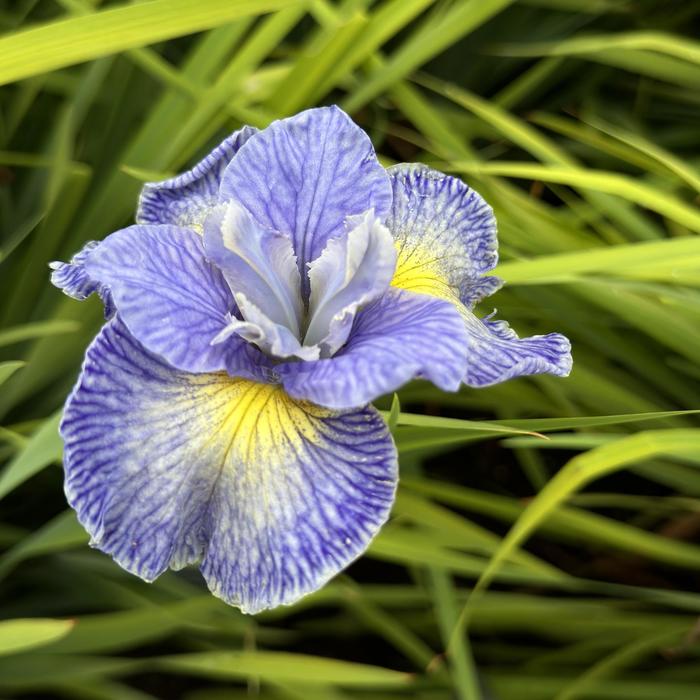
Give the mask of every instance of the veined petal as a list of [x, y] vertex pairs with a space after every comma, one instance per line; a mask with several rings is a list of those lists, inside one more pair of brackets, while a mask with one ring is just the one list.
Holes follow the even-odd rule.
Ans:
[[309, 265], [310, 294], [309, 311], [310, 320], [304, 340], [306, 345], [320, 344], [326, 356], [334, 354], [346, 341], [357, 311], [384, 293], [390, 284], [396, 266], [396, 253], [391, 235], [370, 210], [353, 222], [356, 226], [346, 235], [329, 241], [322, 254]]
[[469, 337], [468, 365], [464, 380], [466, 384], [475, 387], [489, 386], [515, 377], [547, 373], [559, 376], [568, 376], [572, 367], [571, 345], [566, 337], [557, 333], [520, 338], [504, 321], [479, 320], [468, 311], [470, 317], [467, 326]]
[[496, 222], [491, 208], [480, 195], [459, 180], [419, 164], [400, 164], [389, 169], [393, 191], [392, 209], [385, 223], [394, 237], [398, 252], [397, 268], [393, 284], [398, 287], [445, 298], [451, 294], [458, 297], [470, 308], [484, 296], [494, 291], [502, 284], [498, 278], [480, 276], [495, 267], [498, 259], [497, 251]]
[[220, 268], [235, 298], [239, 301], [239, 295], [244, 295], [246, 300], [273, 323], [286, 327], [298, 339], [303, 312], [300, 293], [300, 277], [291, 241], [288, 236], [259, 226], [245, 209], [236, 202], [232, 201], [218, 209], [207, 218], [204, 225], [204, 245], [207, 256]]
[[51, 282], [68, 296], [74, 299], [82, 301], [95, 292], [99, 295], [105, 307], [105, 317], [110, 318], [115, 311], [113, 300], [108, 288], [91, 277], [85, 268], [85, 262], [91, 254], [100, 244], [94, 241], [90, 241], [67, 263], [56, 261], [49, 263], [51, 270]]
[[563, 336], [554, 334], [521, 339], [502, 322], [481, 321], [471, 310], [476, 303], [499, 289], [504, 282], [496, 276], [480, 276], [494, 267], [497, 261], [496, 225], [492, 210], [479, 195], [459, 180], [417, 164], [404, 164], [390, 168], [394, 193], [392, 212], [386, 223], [398, 247], [397, 268], [391, 286], [425, 294], [451, 302], [462, 318], [467, 336], [467, 367], [463, 381], [470, 386], [486, 386], [519, 376], [546, 373], [567, 377], [571, 368], [570, 342]]
[[362, 553], [387, 517], [394, 497], [397, 475], [396, 451], [385, 424], [373, 408], [340, 413], [290, 399], [279, 386], [234, 379], [222, 374], [191, 374], [176, 371], [136, 343], [118, 317], [106, 325], [88, 350], [81, 377], [67, 404], [61, 428], [65, 443], [66, 495], [96, 547], [111, 555], [122, 567], [150, 581], [168, 568], [179, 568], [202, 559], [202, 572], [214, 594], [250, 613], [292, 602], [315, 590]]
[[333, 357], [312, 362], [284, 363], [277, 366], [276, 370], [289, 394], [295, 398], [306, 399], [330, 408], [348, 408], [365, 404], [381, 395], [395, 390], [413, 378], [424, 377], [448, 392], [457, 390], [466, 371], [468, 338], [464, 322], [452, 303], [424, 295], [390, 288], [384, 296], [360, 312], [357, 316], [346, 345]]
[[145, 183], [139, 199], [136, 222], [140, 224], [171, 224], [191, 228], [200, 229], [206, 216], [217, 203], [220, 183], [223, 172], [241, 147], [258, 130], [252, 127], [246, 126], [227, 138], [208, 155], [190, 170], [175, 177], [161, 182]]
[[133, 335], [151, 351], [166, 359], [174, 367], [191, 372], [206, 372], [224, 370], [233, 375], [252, 378], [268, 376], [270, 362], [258, 349], [235, 336], [215, 345], [211, 342], [227, 325], [229, 315], [235, 308], [233, 297], [219, 270], [205, 259], [201, 236], [188, 229], [168, 225], [156, 226], [134, 225], [110, 235], [91, 253], [85, 264], [88, 274], [110, 289], [120, 316]]
[[383, 219], [390, 209], [391, 191], [388, 176], [377, 160], [369, 137], [337, 106], [306, 110], [293, 117], [273, 122], [269, 127], [250, 138], [240, 150], [223, 175], [220, 194], [222, 200], [233, 199], [241, 203], [262, 226], [291, 235], [300, 273], [304, 298], [308, 297], [307, 263], [320, 256], [328, 240], [344, 233], [345, 217], [361, 214], [373, 207], [378, 218]]

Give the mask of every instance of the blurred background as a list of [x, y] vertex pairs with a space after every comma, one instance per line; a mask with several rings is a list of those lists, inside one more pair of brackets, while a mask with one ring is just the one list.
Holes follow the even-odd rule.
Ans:
[[[113, 700], [268, 700], [695, 700], [700, 697], [700, 425], [693, 409], [700, 407], [700, 210], [700, 3], [695, 0], [163, 0], [130, 3], [93, 0], [0, 0], [0, 434], [0, 698]], [[194, 568], [145, 584], [90, 548], [63, 496], [57, 421], [85, 349], [101, 322], [100, 303], [70, 301], [48, 284], [48, 264], [132, 221], [141, 184], [182, 171], [243, 123], [260, 126], [309, 106], [338, 103], [369, 133], [384, 164], [420, 160], [463, 178], [493, 204], [499, 223], [501, 275], [509, 284], [479, 310], [483, 316], [495, 309], [522, 334], [560, 330], [573, 341], [575, 368], [569, 379], [542, 377], [448, 395], [419, 382], [405, 388], [394, 402], [390, 420], [400, 452], [402, 482], [393, 517], [364, 557], [322, 590], [292, 607], [248, 618], [210, 596]]]

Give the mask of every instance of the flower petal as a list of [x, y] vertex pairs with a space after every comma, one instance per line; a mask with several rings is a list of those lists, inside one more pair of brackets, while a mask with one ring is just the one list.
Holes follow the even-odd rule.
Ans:
[[492, 210], [480, 196], [461, 181], [418, 164], [403, 164], [390, 168], [394, 196], [392, 211], [386, 223], [398, 246], [397, 268], [391, 286], [425, 294], [451, 302], [462, 318], [468, 337], [468, 363], [463, 382], [471, 386], [486, 386], [519, 376], [545, 373], [567, 376], [571, 368], [570, 342], [563, 336], [554, 334], [521, 339], [504, 323], [478, 319], [471, 310], [475, 304], [499, 289], [504, 282], [497, 277], [480, 275], [494, 268], [497, 262], [496, 225]]
[[266, 376], [269, 372], [267, 358], [257, 349], [235, 335], [221, 343], [211, 344], [215, 337], [226, 327], [230, 313], [235, 309], [234, 300], [226, 283], [218, 269], [206, 261], [201, 237], [188, 229], [168, 225], [154, 226], [135, 225], [111, 234], [91, 254], [85, 264], [89, 275], [110, 289], [120, 316], [132, 334], [151, 351], [166, 359], [175, 368], [191, 372], [228, 371], [231, 375], [253, 378]]
[[375, 216], [374, 211], [370, 210], [354, 221], [355, 227], [346, 235], [329, 241], [322, 254], [309, 265], [310, 297], [309, 310], [310, 320], [304, 340], [305, 345], [321, 344], [325, 356], [333, 355], [346, 341], [357, 311], [384, 293], [391, 282], [396, 264], [396, 253], [391, 235]]
[[387, 517], [393, 500], [397, 476], [396, 452], [386, 425], [372, 407], [342, 414], [291, 400], [278, 385], [260, 384], [219, 374], [196, 375], [175, 371], [137, 343], [117, 317], [106, 326], [88, 350], [82, 375], [66, 406], [61, 431], [65, 441], [66, 494], [95, 545], [110, 555], [124, 568], [150, 581], [169, 567], [176, 569], [203, 558], [202, 571], [213, 593], [249, 613], [292, 602], [319, 587], [363, 552]]
[[343, 233], [345, 218], [374, 208], [377, 217], [384, 219], [391, 204], [391, 189], [388, 177], [378, 162], [369, 137], [338, 107], [325, 107], [305, 111], [293, 117], [273, 122], [268, 128], [251, 137], [241, 149], [224, 174], [221, 185], [221, 200], [235, 199], [245, 206], [261, 225], [292, 236], [302, 280], [302, 292], [307, 298], [306, 264], [320, 255], [328, 240]]
[[110, 318], [113, 314], [115, 309], [111, 294], [106, 286], [91, 278], [85, 268], [85, 262], [91, 254], [100, 244], [95, 241], [90, 241], [67, 263], [55, 261], [48, 264], [52, 270], [51, 277], [52, 284], [62, 290], [67, 296], [80, 301], [84, 300], [94, 293], [99, 295], [105, 307], [105, 317]]
[[467, 325], [469, 336], [468, 364], [464, 382], [473, 387], [489, 386], [516, 377], [546, 373], [561, 376], [568, 376], [572, 368], [571, 345], [567, 338], [557, 333], [520, 338], [504, 321], [479, 320], [468, 311], [465, 312], [472, 318]]
[[217, 204], [219, 188], [222, 174], [239, 149], [258, 130], [252, 127], [246, 126], [227, 138], [200, 162], [190, 170], [175, 177], [161, 182], [145, 183], [139, 199], [136, 222], [140, 224], [172, 224], [193, 228], [200, 227], [211, 209]]
[[346, 346], [331, 358], [310, 362], [280, 364], [275, 368], [288, 393], [295, 398], [306, 399], [323, 406], [339, 409], [362, 405], [401, 386], [415, 377], [424, 377], [446, 391], [457, 391], [466, 370], [467, 332], [460, 314], [451, 302], [391, 288], [385, 295], [358, 314]]
[[300, 277], [291, 241], [287, 236], [272, 230], [263, 228], [254, 221], [246, 210], [232, 200], [224, 207], [220, 207], [206, 219], [204, 226], [204, 246], [207, 257], [220, 268], [235, 298], [242, 295], [273, 323], [286, 327], [295, 337], [299, 336], [303, 312], [300, 294]]
[[242, 321], [234, 317], [229, 318], [228, 326], [214, 339], [214, 343], [221, 342], [234, 333], [249, 342], [254, 344], [273, 357], [285, 359], [293, 357], [304, 360], [315, 360], [321, 355], [318, 346], [309, 347], [302, 346], [298, 338], [285, 326], [271, 321], [264, 313], [248, 300], [244, 294], [238, 294], [237, 298], [239, 311], [245, 320]]
[[386, 223], [396, 242], [398, 253], [397, 269], [393, 284], [398, 287], [445, 298], [452, 293], [470, 308], [484, 296], [496, 290], [502, 283], [495, 277], [481, 278], [482, 274], [494, 268], [498, 259], [497, 249], [496, 222], [491, 208], [480, 195], [459, 180], [419, 164], [400, 164], [389, 169], [393, 191], [392, 209]]

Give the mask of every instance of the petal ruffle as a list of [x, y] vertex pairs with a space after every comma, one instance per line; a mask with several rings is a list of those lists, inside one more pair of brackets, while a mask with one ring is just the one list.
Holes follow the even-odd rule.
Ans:
[[105, 285], [101, 284], [90, 276], [85, 268], [85, 262], [91, 254], [100, 244], [95, 241], [90, 241], [67, 263], [56, 261], [49, 263], [51, 270], [51, 280], [52, 284], [63, 291], [67, 296], [80, 301], [84, 300], [94, 293], [98, 294], [104, 305], [106, 318], [112, 317], [115, 309], [111, 294]]
[[227, 327], [215, 340], [216, 344], [234, 334], [257, 346], [273, 357], [285, 359], [293, 357], [304, 360], [314, 360], [319, 358], [320, 352], [318, 346], [302, 346], [299, 340], [286, 326], [274, 322], [243, 294], [238, 294], [237, 298], [238, 308], [245, 321], [231, 316]]
[[164, 358], [175, 368], [191, 372], [207, 372], [225, 370], [235, 376], [257, 378], [269, 375], [269, 361], [258, 349], [234, 335], [219, 343], [211, 343], [225, 328], [235, 305], [229, 288], [218, 269], [206, 260], [201, 237], [191, 230], [170, 225], [152, 226], [135, 225], [111, 234], [90, 255], [84, 264], [90, 276], [109, 288], [120, 316], [130, 331], [146, 348]]
[[382, 221], [387, 214], [391, 203], [391, 188], [387, 174], [377, 161], [372, 144], [367, 135], [338, 107], [324, 107], [305, 111], [293, 117], [273, 122], [269, 127], [250, 138], [240, 150], [223, 175], [220, 194], [222, 200], [234, 199], [244, 205], [261, 225], [291, 236], [298, 261], [304, 297], [308, 297], [307, 263], [319, 257], [328, 240], [345, 232], [345, 217], [359, 215], [372, 208]]
[[386, 425], [372, 407], [341, 414], [292, 400], [279, 387], [220, 375], [180, 373], [141, 348], [117, 317], [107, 324], [88, 350], [81, 377], [67, 404], [60, 429], [65, 441], [66, 496], [97, 547], [111, 555], [124, 568], [150, 581], [169, 568], [179, 568], [202, 559], [202, 571], [212, 592], [249, 613], [292, 602], [315, 590], [362, 553], [388, 516], [395, 492], [397, 473], [396, 451]]
[[391, 288], [385, 295], [358, 314], [346, 345], [334, 357], [311, 362], [285, 363], [277, 366], [276, 370], [289, 395], [332, 408], [347, 408], [364, 405], [381, 395], [395, 390], [415, 377], [426, 378], [445, 391], [457, 391], [466, 371], [468, 337], [463, 318], [452, 303], [424, 295]]
[[225, 169], [241, 147], [258, 130], [252, 127], [246, 126], [227, 138], [208, 155], [190, 170], [165, 181], [145, 184], [140, 195], [136, 218], [137, 224], [171, 224], [193, 228], [199, 228], [211, 209], [217, 204], [220, 182]]
[[321, 255], [309, 265], [310, 296], [309, 305], [309, 321], [304, 340], [305, 345], [320, 344], [325, 357], [331, 356], [346, 342], [357, 311], [384, 294], [393, 278], [396, 262], [396, 253], [391, 235], [370, 210], [360, 217], [348, 222], [353, 227], [346, 235], [329, 241]]
[[568, 376], [572, 367], [571, 345], [566, 337], [557, 333], [520, 338], [504, 321], [479, 320], [467, 310], [464, 318], [469, 318], [467, 325], [469, 340], [468, 365], [464, 380], [467, 385], [474, 387], [484, 387], [517, 377], [547, 373], [559, 376]]
[[244, 208], [232, 201], [216, 210], [204, 223], [204, 247], [207, 257], [218, 266], [236, 299], [240, 293], [273, 323], [285, 326], [294, 335], [298, 337], [304, 311], [300, 295], [300, 277], [291, 241], [287, 236], [273, 230], [261, 228]]
[[482, 298], [496, 290], [502, 284], [498, 278], [480, 276], [494, 268], [498, 260], [496, 224], [492, 209], [481, 196], [460, 180], [418, 164], [401, 164], [389, 168], [393, 191], [392, 208], [386, 223], [394, 238], [398, 251], [397, 269], [393, 284], [398, 287], [445, 298], [456, 296], [470, 308]]
[[471, 310], [481, 300], [498, 290], [504, 282], [498, 277], [481, 275], [493, 269], [497, 262], [496, 224], [491, 208], [478, 194], [461, 181], [419, 164], [402, 164], [390, 168], [393, 190], [393, 207], [387, 222], [398, 248], [397, 270], [391, 284], [395, 287], [422, 293], [451, 302], [461, 317], [466, 330], [468, 359], [464, 382], [473, 387], [486, 386], [520, 376], [544, 373], [567, 377], [572, 365], [569, 340], [557, 333], [521, 339], [504, 323], [478, 319]]

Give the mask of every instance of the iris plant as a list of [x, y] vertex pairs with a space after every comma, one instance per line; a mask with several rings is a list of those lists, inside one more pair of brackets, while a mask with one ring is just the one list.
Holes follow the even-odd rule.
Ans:
[[569, 341], [557, 334], [520, 339], [504, 322], [475, 317], [473, 305], [502, 286], [498, 278], [486, 275], [497, 263], [496, 227], [491, 207], [462, 181], [414, 163], [383, 169], [366, 134], [339, 108], [312, 109], [258, 131], [247, 126], [229, 137], [188, 173], [143, 187], [135, 224], [85, 246], [69, 263], [53, 263], [52, 283], [79, 300], [96, 291], [105, 303], [107, 321], [87, 351], [79, 380], [67, 402], [62, 423], [67, 498], [97, 547], [110, 555], [124, 568], [150, 582], [166, 570], [198, 563], [212, 593], [250, 613], [292, 602], [315, 590], [362, 553], [389, 515], [397, 483], [397, 452], [386, 424], [369, 402], [419, 376], [447, 391], [490, 385], [517, 376], [541, 373], [567, 375], [571, 365]]

